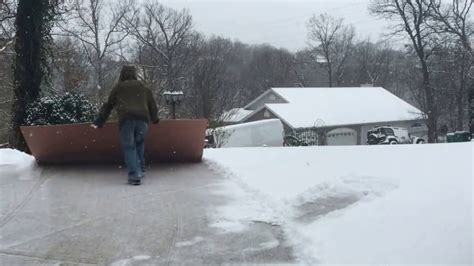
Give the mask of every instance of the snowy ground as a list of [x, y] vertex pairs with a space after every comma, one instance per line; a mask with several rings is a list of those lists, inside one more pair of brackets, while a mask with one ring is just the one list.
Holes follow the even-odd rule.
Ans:
[[124, 170], [113, 166], [71, 166], [38, 168], [31, 156], [12, 150], [0, 149], [0, 265], [66, 262], [100, 264], [114, 263], [131, 265], [169, 263], [219, 264], [226, 263], [271, 263], [334, 264], [472, 264], [473, 253], [473, 143], [459, 144], [384, 146], [279, 148], [247, 148], [206, 150], [204, 164], [188, 165], [160, 165], [149, 168], [144, 186], [136, 188], [125, 185]]
[[169, 164], [148, 166], [143, 186], [138, 187], [126, 185], [126, 171], [117, 165], [69, 165], [36, 167], [32, 157], [12, 150], [0, 149], [0, 265], [195, 265], [253, 264], [264, 263], [294, 263], [294, 252], [285, 240], [281, 228], [258, 222], [239, 232], [230, 232], [209, 226], [209, 215], [232, 200], [222, 193], [222, 184], [228, 181], [222, 174], [213, 171], [204, 164]]
[[[214, 226], [229, 231], [240, 231], [256, 221], [280, 226], [284, 229], [286, 237], [295, 250], [299, 262], [307, 264], [319, 263], [324, 264], [350, 263], [371, 264], [470, 264], [474, 263], [473, 234], [473, 143], [457, 144], [386, 146], [276, 148], [250, 148], [205, 150], [205, 162], [218, 172], [225, 172], [229, 179], [224, 194], [233, 195], [234, 201], [214, 213]], [[270, 246], [279, 243], [266, 243]]]
[[0, 149], [0, 174], [5, 175], [14, 175], [20, 180], [30, 180], [40, 175], [41, 170], [36, 164], [34, 158], [27, 154], [10, 149]]

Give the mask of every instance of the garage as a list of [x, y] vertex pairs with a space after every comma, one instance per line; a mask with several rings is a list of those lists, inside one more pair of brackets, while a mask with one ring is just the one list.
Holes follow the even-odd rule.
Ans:
[[348, 128], [338, 128], [333, 130], [332, 130], [327, 133], [327, 144], [330, 146], [340, 146], [353, 145], [357, 145], [357, 137], [358, 139], [357, 133], [355, 130]]

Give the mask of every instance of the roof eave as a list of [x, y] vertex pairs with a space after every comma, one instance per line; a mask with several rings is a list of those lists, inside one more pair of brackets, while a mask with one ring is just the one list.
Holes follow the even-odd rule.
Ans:
[[244, 105], [243, 109], [247, 109], [247, 108], [255, 103], [270, 93], [271, 90], [272, 92], [272, 89], [270, 89], [266, 91], [252, 101], [245, 106]]
[[275, 91], [274, 88], [270, 88], [270, 89], [266, 91], [259, 96], [255, 99], [245, 106], [244, 105], [243, 109], [247, 109], [248, 108], [252, 105], [260, 100], [270, 93], [272, 92], [279, 97], [284, 101], [287, 103], [289, 103], [290, 102], [286, 99], [280, 94]]
[[294, 126], [285, 119], [283, 118], [269, 106], [266, 103], [261, 109], [260, 107], [260, 111], [266, 108], [266, 109], [279, 119], [285, 124], [289, 127], [294, 130], [295, 128]]
[[[400, 122], [421, 121], [425, 119], [421, 118], [412, 118], [414, 119], [395, 120], [391, 120], [375, 122], [356, 123], [350, 124], [340, 124], [326, 125], [323, 127], [322, 128], [344, 127], [359, 126], [374, 124], [385, 124], [399, 122]], [[307, 127], [296, 127], [293, 129], [298, 130], [312, 128], [315, 126], [309, 126]]]

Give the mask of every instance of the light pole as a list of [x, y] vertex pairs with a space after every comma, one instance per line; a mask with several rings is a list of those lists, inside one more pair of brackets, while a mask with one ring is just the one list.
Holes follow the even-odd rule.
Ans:
[[176, 119], [176, 105], [180, 105], [184, 97], [184, 93], [181, 91], [166, 91], [164, 92], [163, 93], [163, 97], [164, 95], [167, 104], [172, 106], [173, 119]]

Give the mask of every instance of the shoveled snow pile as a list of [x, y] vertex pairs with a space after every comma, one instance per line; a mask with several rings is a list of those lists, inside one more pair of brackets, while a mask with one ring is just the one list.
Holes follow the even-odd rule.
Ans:
[[37, 166], [34, 157], [22, 152], [16, 150], [10, 149], [0, 149], [0, 177], [15, 177], [21, 180], [29, 180], [34, 178], [38, 176], [40, 170]]
[[228, 173], [229, 178], [224, 193], [232, 196], [235, 200], [215, 213], [215, 226], [227, 231], [234, 230], [244, 230], [246, 225], [259, 221], [281, 226], [301, 263], [312, 264], [358, 263], [363, 264], [473, 264], [473, 170], [473, 144], [457, 144], [385, 146], [279, 148], [250, 148], [206, 150], [205, 159], [215, 170]]

